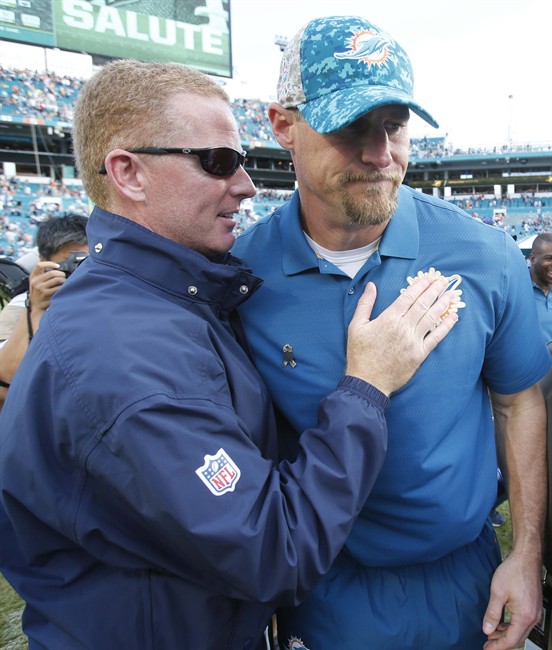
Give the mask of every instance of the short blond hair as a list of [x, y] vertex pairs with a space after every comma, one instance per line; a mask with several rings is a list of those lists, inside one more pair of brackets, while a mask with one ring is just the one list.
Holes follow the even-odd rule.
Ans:
[[206, 74], [179, 64], [151, 62], [124, 59], [108, 63], [85, 83], [77, 98], [73, 126], [73, 149], [77, 168], [88, 196], [98, 206], [107, 207], [109, 200], [109, 189], [107, 177], [97, 173], [108, 153], [117, 148], [127, 149], [148, 146], [170, 146], [173, 129], [181, 132], [182, 125], [172, 124], [167, 113], [168, 102], [171, 97], [184, 92], [197, 95], [218, 97], [230, 105], [230, 100], [224, 89]]

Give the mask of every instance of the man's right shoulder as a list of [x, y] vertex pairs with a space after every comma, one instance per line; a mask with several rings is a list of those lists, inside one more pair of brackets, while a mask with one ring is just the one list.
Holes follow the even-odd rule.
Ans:
[[238, 257], [243, 257], [243, 251], [247, 250], [254, 244], [257, 248], [264, 241], [273, 240], [274, 235], [279, 229], [281, 220], [283, 216], [281, 209], [279, 209], [262, 218], [250, 226], [242, 233], [238, 237], [233, 247], [231, 252]]

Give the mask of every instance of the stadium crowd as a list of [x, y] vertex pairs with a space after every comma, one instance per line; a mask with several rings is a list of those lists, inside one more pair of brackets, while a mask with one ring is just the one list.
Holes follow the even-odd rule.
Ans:
[[74, 102], [82, 84], [82, 80], [66, 76], [59, 76], [52, 72], [42, 73], [29, 70], [12, 70], [0, 67], [0, 114], [27, 117], [32, 117], [64, 122], [72, 122]]
[[[38, 224], [49, 218], [74, 214], [87, 215], [89, 211], [88, 199], [80, 186], [70, 187], [58, 181], [42, 182], [30, 182], [17, 177], [7, 178], [0, 173], [0, 257], [8, 257], [14, 259], [29, 252], [33, 247]], [[260, 189], [254, 199], [243, 202], [237, 217], [238, 222], [237, 231], [241, 232], [260, 218], [273, 211], [285, 201], [290, 199], [293, 192], [288, 190]]]
[[[43, 178], [31, 179], [0, 175], [0, 256], [15, 258], [26, 253], [33, 245], [37, 225], [47, 217], [71, 214], [88, 214], [88, 200], [81, 187]], [[53, 127], [72, 122], [74, 105], [83, 80], [73, 77], [29, 70], [12, 70], [0, 66], [0, 120], [35, 118]], [[547, 212], [543, 213], [547, 201], [529, 194], [498, 199], [489, 195], [473, 196], [453, 196], [448, 199], [469, 212], [486, 211], [483, 220], [509, 230], [516, 238], [549, 231], [552, 224]], [[244, 146], [276, 145], [267, 116], [268, 102], [255, 99], [236, 99], [232, 104]], [[291, 197], [292, 191], [260, 188], [255, 198], [243, 202], [238, 219], [237, 230], [241, 232], [260, 218], [271, 212]], [[439, 158], [461, 154], [504, 153], [507, 149], [506, 145], [491, 150], [477, 149], [463, 150], [449, 146], [443, 137], [412, 139], [410, 147], [412, 158]], [[522, 218], [498, 218], [493, 213], [493, 208], [527, 209]]]
[[[33, 249], [37, 225], [49, 217], [76, 214], [88, 215], [90, 203], [80, 185], [69, 186], [64, 183], [42, 179], [36, 182], [14, 176], [10, 178], [0, 174], [0, 256], [15, 259]], [[481, 220], [506, 230], [518, 240], [537, 234], [552, 231], [552, 220], [548, 200], [525, 194], [519, 197], [499, 199], [483, 195], [452, 197], [448, 199], [477, 218], [481, 214]], [[255, 197], [242, 202], [237, 220], [237, 231], [242, 232], [253, 223], [275, 210], [284, 202], [290, 199], [292, 194], [291, 190], [259, 189]], [[503, 212], [496, 208], [505, 208]]]
[[70, 214], [88, 215], [88, 200], [80, 185], [70, 186], [60, 182], [43, 178], [32, 182], [15, 176], [8, 178], [2, 174], [0, 178], [0, 256], [16, 258], [27, 253], [33, 247], [37, 225], [49, 218]]
[[[0, 65], [0, 115], [41, 118], [46, 121], [68, 123], [72, 122], [74, 103], [84, 80], [69, 76], [28, 70], [20, 70], [5, 68]], [[244, 143], [253, 140], [276, 144], [267, 117], [268, 102], [257, 99], [242, 99], [234, 99], [232, 105]], [[411, 156], [415, 158], [439, 158], [458, 155], [468, 155], [531, 151], [532, 145], [513, 145], [504, 144], [499, 147], [472, 147], [465, 149], [448, 145], [444, 137], [426, 138], [412, 139], [411, 146]]]

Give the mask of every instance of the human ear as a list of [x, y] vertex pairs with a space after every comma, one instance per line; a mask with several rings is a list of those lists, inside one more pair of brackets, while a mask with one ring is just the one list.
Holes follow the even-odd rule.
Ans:
[[268, 111], [268, 115], [272, 128], [273, 134], [277, 141], [285, 150], [293, 150], [294, 134], [294, 128], [296, 121], [295, 117], [292, 111], [283, 107], [279, 103], [272, 102], [269, 106]]
[[107, 154], [104, 165], [107, 175], [115, 191], [121, 196], [133, 201], [143, 201], [145, 197], [143, 169], [142, 163], [138, 156], [122, 149], [114, 149]]

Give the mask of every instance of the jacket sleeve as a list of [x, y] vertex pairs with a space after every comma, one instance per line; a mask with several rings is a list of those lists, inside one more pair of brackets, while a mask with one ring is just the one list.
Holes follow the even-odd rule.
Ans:
[[[85, 460], [86, 479], [74, 516], [75, 534], [80, 544], [101, 560], [140, 569], [153, 566], [229, 596], [275, 604], [299, 603], [330, 568], [377, 477], [385, 455], [387, 432], [384, 412], [389, 400], [373, 387], [356, 378], [343, 377], [337, 389], [321, 402], [317, 427], [302, 433], [298, 458], [276, 464], [263, 456], [232, 409], [207, 399], [169, 399], [165, 396], [153, 396], [127, 409], [90, 450]], [[265, 427], [275, 427], [271, 409], [259, 416]]]

